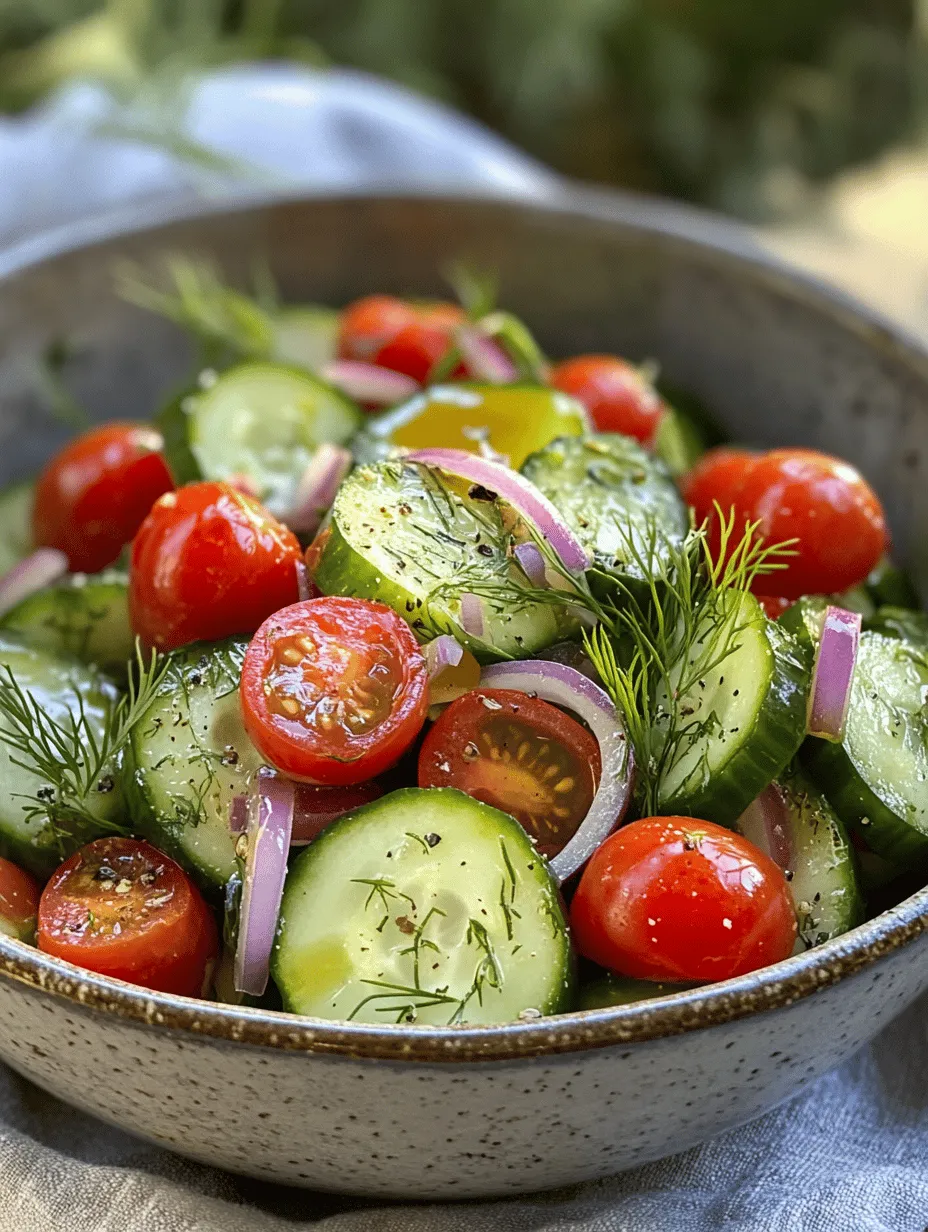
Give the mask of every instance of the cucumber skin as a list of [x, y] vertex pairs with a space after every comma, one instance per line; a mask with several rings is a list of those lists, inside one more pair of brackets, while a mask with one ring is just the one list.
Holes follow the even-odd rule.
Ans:
[[164, 405], [155, 418], [155, 424], [164, 439], [164, 455], [173, 479], [177, 487], [200, 481], [203, 477], [188, 440], [188, 412], [183, 409], [185, 400], [197, 391], [185, 389], [175, 395]]
[[764, 788], [780, 775], [795, 756], [805, 736], [807, 699], [811, 678], [812, 663], [809, 651], [777, 623], [765, 620], [764, 628], [772, 658], [773, 673], [751, 743], [754, 751], [742, 746], [711, 780], [692, 792], [682, 791], [660, 804], [660, 814], [692, 816], [733, 828], [739, 816]]
[[635, 1004], [699, 987], [698, 984], [654, 982], [635, 979], [604, 971], [597, 977], [581, 984], [576, 999], [576, 1010], [591, 1010]]

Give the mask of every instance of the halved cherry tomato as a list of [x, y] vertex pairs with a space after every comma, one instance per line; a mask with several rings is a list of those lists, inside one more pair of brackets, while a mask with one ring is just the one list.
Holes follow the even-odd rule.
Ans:
[[748, 450], [723, 446], [707, 451], [681, 482], [682, 495], [694, 511], [696, 526], [707, 524], [710, 547], [715, 555], [720, 547], [720, 508], [722, 517], [727, 519], [736, 510], [736, 523], [733, 529], [733, 538], [736, 543], [742, 536], [744, 519], [741, 500], [741, 494], [748, 475], [757, 455]]
[[767, 617], [771, 620], [776, 620], [787, 610], [792, 606], [794, 600], [789, 599], [778, 596], [762, 595], [758, 594], [756, 597]]
[[253, 632], [268, 615], [298, 599], [297, 566], [302, 560], [301, 548], [294, 534], [270, 515], [258, 502], [225, 483], [201, 482], [164, 495], [155, 503], [134, 540], [130, 570], [129, 607], [132, 627], [145, 644], [165, 651], [198, 640], [216, 640], [233, 634]]
[[571, 905], [571, 930], [580, 953], [609, 969], [634, 978], [676, 982], [723, 980], [779, 961], [791, 955], [798, 930], [788, 885], [781, 868], [739, 834], [709, 822], [687, 817], [650, 817], [629, 824], [607, 839], [587, 864]]
[[327, 786], [354, 785], [377, 775], [397, 761], [415, 739], [423, 725], [428, 704], [428, 677], [424, 656], [408, 624], [388, 606], [358, 598], [324, 597], [287, 606], [265, 621], [252, 640], [245, 657], [241, 681], [242, 712], [246, 729], [258, 750], [272, 765], [291, 777]]
[[342, 311], [338, 342], [339, 357], [371, 362], [379, 350], [405, 327], [416, 320], [416, 311], [413, 305], [393, 296], [385, 295], [371, 295], [360, 299], [349, 305]]
[[598, 742], [585, 728], [551, 704], [515, 690], [478, 689], [451, 703], [430, 730], [419, 753], [418, 774], [419, 787], [452, 786], [513, 816], [536, 841], [542, 854], [553, 855], [563, 848], [585, 818], [600, 780], [601, 760]]
[[778, 449], [759, 456], [748, 469], [738, 498], [748, 518], [760, 522], [760, 532], [769, 544], [796, 538], [796, 555], [786, 560], [786, 568], [776, 573], [775, 579], [760, 577], [757, 586], [774, 581], [778, 594], [795, 599], [805, 594], [841, 592], [863, 582], [889, 547], [885, 515], [878, 497], [856, 469], [837, 458], [809, 449]]
[[651, 444], [666, 407], [656, 389], [636, 367], [624, 359], [607, 355], [586, 355], [563, 361], [554, 367], [550, 379], [552, 385], [582, 402], [590, 413], [597, 431], [621, 433], [635, 438], [644, 444]]
[[29, 874], [10, 861], [0, 858], [0, 933], [23, 940], [31, 940], [34, 933], [41, 889], [39, 883]]
[[175, 486], [162, 453], [163, 439], [156, 430], [143, 424], [115, 423], [87, 432], [68, 444], [46, 465], [37, 482], [32, 523], [35, 545], [53, 547], [66, 553], [71, 571], [96, 572], [115, 562], [124, 546], [131, 541], [155, 500]]
[[156, 990], [190, 996], [202, 995], [218, 950], [217, 926], [207, 905], [187, 874], [173, 861], [146, 842], [120, 837], [108, 837], [91, 842], [62, 864], [45, 887], [39, 904], [37, 941], [39, 949], [92, 971]]

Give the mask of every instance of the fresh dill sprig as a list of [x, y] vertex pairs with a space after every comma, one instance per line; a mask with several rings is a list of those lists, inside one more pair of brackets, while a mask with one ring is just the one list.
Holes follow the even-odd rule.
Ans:
[[463, 261], [453, 261], [445, 267], [442, 273], [469, 319], [476, 322], [493, 312], [496, 307], [499, 289], [499, 279], [496, 271], [480, 269]]
[[[652, 523], [642, 543], [624, 534], [628, 559], [637, 566], [643, 580], [631, 582], [616, 577], [610, 618], [585, 635], [586, 651], [623, 718], [636, 757], [638, 804], [645, 815], [659, 812], [665, 783], [685, 758], [720, 725], [714, 709], [704, 713], [691, 703], [694, 691], [705, 689], [707, 680], [735, 653], [749, 621], [740, 599], [759, 575], [784, 568], [794, 541], [767, 546], [758, 534], [758, 523], [745, 525], [741, 539], [735, 539], [735, 511], [726, 517], [719, 509], [720, 543], [715, 551], [710, 550], [706, 527], [691, 530], [682, 543], [672, 542]], [[691, 767], [687, 779], [703, 772], [701, 762]]]
[[0, 668], [0, 737], [12, 751], [11, 762], [42, 780], [44, 785], [33, 795], [20, 794], [27, 819], [45, 818], [60, 847], [77, 831], [88, 827], [99, 831], [124, 832], [121, 824], [103, 819], [93, 807], [94, 797], [113, 789], [112, 775], [137, 723], [147, 710], [159, 688], [168, 664], [153, 655], [148, 660], [136, 643], [137, 672], [131, 673], [127, 693], [106, 708], [102, 722], [88, 714], [84, 698], [77, 687], [73, 688], [74, 704], [67, 722], [58, 722], [43, 708], [35, 696], [19, 684], [8, 665]]

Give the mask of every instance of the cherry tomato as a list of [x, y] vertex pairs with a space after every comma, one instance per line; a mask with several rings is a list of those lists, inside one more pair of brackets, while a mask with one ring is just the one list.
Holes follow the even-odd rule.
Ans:
[[292, 834], [292, 844], [299, 845], [313, 841], [327, 826], [340, 817], [380, 798], [384, 793], [383, 787], [377, 782], [372, 780], [344, 787], [324, 787], [302, 782], [297, 785]]
[[738, 515], [733, 536], [736, 541], [740, 539], [743, 528], [743, 514], [741, 502], [741, 492], [757, 455], [745, 449], [725, 447], [717, 447], [706, 452], [681, 483], [682, 495], [694, 511], [696, 525], [708, 524], [709, 544], [715, 554], [720, 547], [720, 518], [716, 505], [721, 509], [723, 517], [728, 518], [734, 509]]
[[108, 837], [91, 842], [62, 864], [45, 887], [39, 904], [37, 941], [41, 950], [86, 969], [152, 989], [189, 996], [202, 995], [218, 950], [217, 930], [211, 912], [189, 877], [176, 863], [147, 843], [130, 838]]
[[244, 724], [255, 746], [272, 765], [291, 777], [326, 786], [343, 786], [362, 782], [386, 770], [409, 748], [423, 725], [428, 704], [428, 676], [424, 657], [408, 624], [387, 606], [358, 598], [324, 597], [295, 604], [275, 613], [257, 631], [246, 653], [240, 685]]
[[252, 633], [268, 615], [298, 599], [297, 565], [302, 559], [301, 547], [292, 532], [273, 518], [259, 503], [225, 483], [201, 482], [164, 495], [155, 503], [134, 540], [130, 570], [129, 607], [132, 626], [144, 643], [164, 651], [198, 640], [217, 640], [234, 633]]
[[10, 861], [0, 858], [0, 933], [24, 940], [31, 940], [34, 933], [41, 889], [39, 883], [29, 874]]
[[720, 981], [779, 961], [791, 955], [798, 930], [787, 882], [779, 866], [740, 835], [709, 822], [684, 817], [650, 817], [629, 824], [607, 839], [587, 864], [571, 905], [571, 930], [580, 953], [607, 968], [633, 978], [678, 982]]
[[515, 690], [478, 689], [451, 703], [430, 730], [422, 746], [418, 766], [419, 787], [452, 786], [515, 817], [536, 842], [543, 855], [555, 855], [573, 835], [588, 812], [599, 781], [601, 762], [598, 742], [586, 729], [553, 705]]
[[[786, 560], [786, 568], [774, 575], [777, 593], [795, 599], [805, 594], [841, 592], [863, 582], [889, 547], [885, 516], [878, 498], [856, 469], [839, 459], [808, 449], [778, 449], [759, 456], [749, 468], [738, 498], [749, 519], [760, 522], [760, 532], [769, 544], [796, 538], [796, 555]], [[759, 588], [771, 578], [758, 578]]]
[[358, 300], [344, 309], [341, 317], [338, 342], [339, 357], [372, 362], [379, 350], [405, 327], [416, 320], [416, 312], [413, 305], [395, 297], [386, 295], [371, 295]]
[[666, 408], [660, 396], [652, 385], [633, 364], [617, 357], [605, 355], [586, 355], [567, 360], [555, 366], [551, 375], [551, 384], [581, 401], [589, 412], [598, 431], [620, 433], [634, 437], [645, 445], [651, 443]]
[[[418, 307], [415, 320], [405, 326], [376, 353], [375, 361], [378, 365], [409, 376], [423, 384], [428, 383], [433, 368], [446, 355], [453, 343], [454, 331], [465, 319], [463, 311], [455, 304], [438, 304]], [[467, 374], [459, 363], [448, 376], [455, 379]]]
[[89, 431], [71, 442], [46, 465], [37, 482], [32, 523], [35, 545], [53, 547], [65, 552], [72, 572], [97, 572], [116, 561], [123, 547], [130, 542], [156, 499], [173, 488], [173, 482], [162, 452], [163, 440], [159, 432], [143, 424], [115, 423]]
[[772, 620], [776, 620], [793, 604], [794, 600], [789, 599], [778, 596], [758, 595], [756, 597], [767, 617]]

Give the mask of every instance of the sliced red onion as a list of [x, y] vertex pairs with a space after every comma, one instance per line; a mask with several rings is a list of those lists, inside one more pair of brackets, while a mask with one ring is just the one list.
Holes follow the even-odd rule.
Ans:
[[298, 596], [300, 601], [306, 601], [312, 598], [312, 585], [307, 567], [304, 560], [300, 560], [295, 563]]
[[462, 360], [469, 376], [476, 380], [496, 384], [512, 383], [518, 379], [517, 367], [505, 350], [492, 338], [472, 325], [464, 325], [456, 332], [456, 342]]
[[246, 833], [248, 818], [248, 797], [244, 794], [238, 794], [231, 799], [229, 810], [229, 829], [231, 834], [236, 835]]
[[351, 468], [353, 460], [351, 453], [343, 447], [323, 442], [317, 448], [299, 481], [291, 510], [283, 519], [293, 531], [307, 535], [315, 534], [325, 514], [331, 506], [343, 480]]
[[552, 503], [531, 483], [517, 472], [490, 460], [462, 450], [443, 448], [428, 448], [406, 454], [406, 460], [437, 468], [493, 492], [510, 505], [549, 543], [569, 572], [576, 574], [585, 572], [590, 566], [590, 558]]
[[772, 783], [751, 803], [738, 820], [737, 827], [741, 834], [771, 858], [783, 870], [794, 870], [796, 854], [793, 847], [789, 811], [786, 799], [782, 791], [776, 783]]
[[304, 783], [295, 783], [295, 805], [291, 841], [292, 846], [303, 846], [312, 842], [335, 820], [383, 796], [383, 788], [374, 780], [363, 783], [347, 787], [322, 787]]
[[586, 817], [576, 832], [561, 851], [550, 860], [550, 869], [561, 884], [583, 867], [597, 849], [621, 823], [631, 798], [634, 775], [634, 758], [620, 715], [604, 690], [575, 669], [561, 663], [538, 660], [527, 660], [493, 665], [483, 669], [481, 684], [495, 688], [520, 690], [572, 711], [586, 723], [599, 743], [602, 767], [599, 786]]
[[0, 578], [0, 615], [5, 614], [24, 599], [56, 581], [68, 573], [68, 559], [64, 553], [56, 549], [44, 547], [38, 549], [18, 563]]
[[826, 611], [813, 674], [808, 713], [807, 730], [810, 735], [833, 741], [839, 741], [843, 738], [859, 644], [862, 621], [861, 614], [830, 605]]
[[482, 602], [479, 597], [469, 592], [463, 592], [460, 600], [461, 612], [461, 626], [465, 633], [476, 638], [483, 638], [485, 630], [484, 615]]
[[544, 588], [548, 586], [545, 562], [541, 553], [536, 544], [526, 542], [516, 546], [513, 554], [523, 572], [534, 587], [539, 588]]
[[270, 959], [283, 892], [294, 817], [295, 791], [293, 782], [277, 775], [267, 767], [261, 767], [249, 793], [247, 830], [237, 841], [247, 843], [238, 937], [234, 967], [234, 986], [237, 991], [256, 996], [262, 995], [267, 985]]
[[453, 636], [445, 634], [436, 638], [423, 648], [430, 680], [449, 668], [455, 667], [462, 661], [464, 650]]
[[388, 406], [403, 401], [418, 392], [420, 386], [413, 378], [371, 363], [356, 360], [338, 359], [325, 364], [321, 370], [323, 378], [356, 402], [371, 406]]

